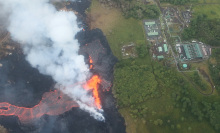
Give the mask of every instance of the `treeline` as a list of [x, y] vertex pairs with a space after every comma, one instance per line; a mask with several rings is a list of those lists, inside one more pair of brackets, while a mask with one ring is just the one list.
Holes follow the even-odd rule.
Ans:
[[182, 109], [180, 110], [183, 112], [189, 112], [193, 115], [200, 121], [204, 120], [204, 119], [209, 121], [209, 123], [213, 126], [215, 130], [220, 130], [220, 103], [216, 101], [217, 102], [211, 102], [206, 99], [199, 101], [196, 99], [191, 95], [190, 94], [189, 89], [194, 89], [187, 85], [187, 83], [183, 82], [182, 81], [181, 88], [175, 89], [175, 92], [172, 93], [172, 97], [176, 102], [175, 106]]
[[182, 38], [185, 40], [198, 39], [200, 41], [207, 43], [209, 45], [216, 46], [220, 46], [220, 19], [208, 19], [206, 15], [202, 14], [203, 15], [199, 15], [194, 19], [192, 20], [189, 27], [185, 29], [184, 30], [182, 34]]
[[126, 18], [130, 18], [131, 17], [136, 19], [151, 18], [158, 18], [160, 14], [159, 8], [155, 5], [145, 3], [144, 1], [130, 0], [99, 0], [99, 2], [103, 3], [109, 6], [114, 6], [120, 8], [123, 13], [123, 14]]
[[157, 89], [157, 82], [152, 72], [152, 68], [150, 66], [146, 65], [141, 65], [142, 63], [137, 61], [133, 59], [126, 59], [128, 60], [123, 60], [118, 63], [115, 67], [114, 78], [114, 88], [117, 88], [115, 92], [115, 96], [117, 97], [118, 105], [121, 107], [125, 107], [133, 105], [144, 101], [152, 97], [155, 97], [159, 95], [159, 93]]
[[[115, 92], [118, 104], [120, 108], [125, 107], [129, 107], [129, 111], [132, 118], [137, 119], [141, 119], [143, 123], [147, 123], [149, 113], [153, 115], [158, 115], [154, 120], [150, 122], [155, 125], [162, 126], [165, 121], [167, 121], [166, 117], [160, 116], [157, 114], [157, 110], [151, 110], [151, 108], [144, 103], [144, 101], [159, 98], [164, 95], [170, 95], [173, 102], [169, 104], [174, 106], [179, 109], [185, 115], [181, 116], [181, 121], [187, 120], [189, 118], [185, 118], [183, 116], [193, 116], [199, 121], [208, 121], [213, 126], [215, 130], [220, 131], [220, 103], [218, 99], [211, 98], [205, 97], [201, 99], [197, 98], [191, 91], [195, 89], [181, 74], [170, 68], [165, 67], [158, 63], [152, 61], [152, 64], [144, 65], [140, 63], [139, 59], [127, 59], [129, 60], [124, 60], [117, 64], [115, 70], [114, 88], [116, 88]], [[174, 126], [175, 123], [170, 123], [170, 128], [172, 129], [181, 127], [178, 124]], [[195, 73], [192, 77], [196, 83], [199, 75]], [[192, 128], [188, 126], [189, 130]], [[168, 94], [167, 90], [170, 90]], [[162, 102], [157, 104], [163, 104]]]
[[198, 72], [194, 72], [192, 76], [190, 76], [191, 80], [197, 85], [200, 87], [198, 88], [202, 88], [200, 89], [204, 91], [207, 90], [208, 86], [208, 85], [203, 82], [201, 77], [199, 76]]
[[195, 1], [197, 0], [160, 0], [160, 2], [164, 2], [169, 3], [176, 5], [183, 5], [190, 2]]
[[148, 52], [149, 49], [146, 45], [142, 44], [137, 46], [136, 45], [136, 49], [138, 56], [138, 57], [142, 58], [146, 57], [149, 53]]
[[151, 18], [158, 18], [160, 14], [159, 8], [155, 5], [146, 5], [140, 2], [135, 2], [130, 8], [129, 6], [126, 8], [122, 8], [123, 13], [125, 17], [130, 18], [128, 17], [132, 17], [136, 19]]
[[212, 52], [212, 56], [211, 56], [213, 60], [214, 58], [215, 62], [216, 63], [213, 63], [209, 62], [209, 70], [213, 81], [215, 85], [215, 87], [219, 93], [220, 91], [220, 49], [213, 49]]
[[[154, 73], [160, 77], [160, 79], [164, 84], [165, 87], [173, 90], [171, 96], [175, 102], [175, 106], [176, 108], [180, 108], [182, 112], [187, 113], [189, 113], [194, 116], [200, 121], [204, 120], [208, 120], [210, 124], [214, 127], [214, 129], [219, 131], [220, 129], [220, 104], [219, 100], [215, 100], [213, 96], [212, 100], [208, 99], [210, 98], [204, 98], [200, 100], [196, 98], [193, 94], [191, 94], [189, 90], [196, 89], [192, 87], [193, 86], [181, 76], [173, 70], [162, 67], [158, 65], [155, 70]], [[193, 77], [195, 81], [196, 81], [199, 75], [195, 74]]]

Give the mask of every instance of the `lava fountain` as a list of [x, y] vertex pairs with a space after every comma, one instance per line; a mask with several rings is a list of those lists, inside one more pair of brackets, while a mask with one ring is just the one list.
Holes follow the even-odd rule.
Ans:
[[91, 90], [92, 88], [93, 92], [93, 95], [95, 100], [95, 104], [98, 109], [101, 109], [101, 103], [98, 92], [98, 84], [102, 83], [101, 82], [101, 79], [96, 75], [95, 75], [87, 82], [88, 83], [84, 85], [84, 88], [87, 90]]
[[[74, 107], [79, 107], [79, 105], [71, 98], [67, 95], [63, 93], [59, 90], [53, 90], [55, 91], [46, 92], [43, 94], [42, 99], [38, 104], [31, 108], [21, 107], [13, 105], [9, 103], [5, 102], [0, 103], [0, 115], [7, 116], [17, 116], [19, 119], [21, 123], [28, 123], [32, 121], [36, 120], [40, 118], [44, 115], [59, 115], [64, 113], [70, 110]], [[95, 99], [95, 103], [94, 103], [97, 109], [101, 109], [101, 103], [98, 92], [99, 85], [101, 81], [100, 77], [97, 75], [93, 75], [86, 83], [81, 86], [86, 90], [92, 90], [94, 99]], [[92, 64], [92, 60], [90, 56], [89, 55], [89, 61], [91, 67]]]

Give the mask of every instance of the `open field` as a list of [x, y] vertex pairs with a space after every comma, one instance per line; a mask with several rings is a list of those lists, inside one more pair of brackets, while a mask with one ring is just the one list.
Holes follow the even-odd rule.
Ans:
[[[212, 103], [219, 100], [218, 94], [214, 92], [215, 95], [208, 96], [208, 97], [198, 92], [192, 83], [193, 81], [189, 78], [193, 73], [189, 73], [185, 76], [175, 69], [164, 66], [164, 61], [154, 61], [150, 55], [150, 53], [142, 58], [138, 57], [129, 59], [122, 59], [122, 46], [127, 45], [133, 42], [137, 45], [140, 44], [146, 44], [146, 39], [141, 20], [129, 19], [125, 19], [119, 11], [115, 9], [107, 9], [103, 7], [96, 0], [92, 0], [92, 7], [88, 10], [91, 16], [93, 15], [96, 19], [92, 19], [90, 27], [93, 28], [98, 28], [102, 29], [107, 38], [114, 55], [120, 60], [116, 65], [114, 71], [114, 77], [113, 92], [117, 102], [119, 111], [124, 118], [126, 123], [126, 131], [129, 133], [195, 133], [214, 133], [216, 132], [210, 122], [209, 118], [203, 117], [200, 121], [199, 119], [197, 110], [203, 110], [204, 106], [200, 106], [203, 101]], [[191, 67], [194, 69], [199, 68], [209, 76], [209, 69], [206, 63], [196, 63]], [[209, 90], [211, 87], [203, 76], [199, 74], [203, 83], [207, 84]], [[196, 102], [197, 104], [184, 106], [186, 104], [185, 99], [189, 99], [190, 103]], [[177, 31], [178, 27], [173, 25], [173, 30]], [[199, 7], [203, 5], [195, 5]], [[198, 13], [201, 9], [195, 13]], [[107, 19], [111, 18], [111, 20]]]
[[198, 3], [206, 4], [210, 4], [211, 3], [216, 4], [216, 3], [220, 4], [220, 1], [218, 0], [198, 0]]
[[193, 15], [196, 16], [200, 14], [206, 14], [208, 18], [212, 19], [215, 18], [220, 18], [220, 4], [213, 4], [211, 5], [208, 4], [204, 5], [196, 5], [193, 7], [193, 11], [194, 11]]
[[92, 0], [91, 6], [88, 10], [87, 12], [89, 24], [90, 24], [90, 29], [100, 28], [104, 33], [106, 36], [110, 31], [118, 22], [121, 16], [121, 12], [119, 10], [115, 9], [110, 9], [105, 7], [98, 2], [98, 0]]
[[142, 22], [140, 20], [130, 19], [125, 19], [120, 11], [116, 9], [109, 9], [105, 7], [102, 6], [97, 0], [93, 0], [90, 8], [88, 11], [90, 22], [90, 29], [99, 28], [104, 32], [110, 45], [112, 51], [115, 56], [120, 59], [122, 58], [122, 52], [121, 50], [122, 46], [127, 45], [131, 42], [137, 44], [141, 43], [145, 43], [145, 37], [143, 33], [144, 33], [142, 26]]
[[127, 45], [131, 42], [135, 43], [136, 44], [145, 44], [145, 39], [144, 32], [142, 28], [142, 22], [134, 19], [126, 19], [122, 17], [119, 21], [117, 25], [112, 29], [112, 33], [106, 36], [107, 38], [114, 55], [120, 59], [121, 59], [122, 54], [121, 53], [121, 49], [123, 45]]
[[[215, 85], [214, 84], [211, 77], [208, 64], [208, 59], [207, 61], [195, 63], [192, 64], [192, 68], [193, 67], [197, 69], [201, 69], [200, 70], [199, 74], [202, 79], [203, 83], [207, 84], [209, 88], [208, 89], [207, 91], [212, 89], [212, 88], [211, 84]], [[213, 94], [213, 95], [217, 95], [218, 94], [215, 88]], [[204, 73], [201, 73], [202, 72]]]
[[[174, 102], [172, 98], [171, 97], [172, 90], [167, 88], [166, 90], [166, 94], [159, 98], [155, 98], [151, 99], [139, 104], [138, 106], [145, 106], [147, 109], [145, 116], [145, 117], [136, 119], [132, 118], [130, 113], [132, 109], [128, 108], [123, 108], [119, 110], [122, 114], [126, 121], [127, 131], [129, 133], [182, 133], [187, 133], [185, 132], [193, 133], [197, 132], [202, 133], [215, 133], [215, 132], [212, 127], [211, 128], [207, 121], [200, 121], [200, 122], [195, 118], [188, 112], [183, 113], [180, 109], [174, 106]], [[196, 91], [197, 90], [192, 89], [191, 92], [197, 99], [203, 99], [203, 96]], [[156, 120], [159, 119], [163, 120], [163, 124], [161, 125], [155, 125], [155, 120]]]
[[[177, 85], [167, 87], [170, 86], [163, 83], [169, 83], [170, 77], [165, 77], [165, 79], [159, 76], [163, 73], [165, 73], [158, 70], [157, 66], [163, 65], [160, 63], [150, 61], [150, 56], [146, 56], [144, 60], [136, 58], [136, 61], [131, 61], [131, 62], [127, 64], [133, 64], [136, 62], [138, 66], [142, 67], [143, 64], [148, 66], [155, 65], [154, 67], [156, 68], [154, 71], [156, 80], [160, 87], [156, 89], [162, 89], [162, 94], [158, 97], [152, 97], [142, 102], [136, 103], [135, 105], [131, 105], [127, 107], [119, 107], [119, 111], [126, 120], [127, 132], [130, 133], [184, 133], [189, 132], [195, 133], [193, 132], [206, 133], [214, 133], [216, 132], [210, 125], [207, 120], [198, 121], [198, 118], [192, 115], [190, 110], [183, 111], [180, 103], [176, 103], [172, 95], [174, 93], [178, 93], [178, 89], [176, 90], [174, 89], [181, 87]], [[189, 86], [188, 90], [191, 97], [195, 100], [199, 102], [204, 101], [214, 101], [218, 99], [217, 95], [214, 95], [207, 97], [200, 93], [199, 93], [197, 89], [191, 84], [192, 80], [187, 78], [177, 71], [173, 71], [177, 77], [182, 77], [186, 82]], [[138, 110], [138, 115], [142, 114], [142, 117], [133, 115], [134, 110]], [[136, 87], [134, 92], [131, 94], [136, 96], [138, 94], [134, 94], [141, 88]], [[156, 122], [154, 122], [159, 119], [163, 121], [161, 125]], [[200, 68], [205, 71], [207, 69], [200, 65]], [[126, 94], [133, 89], [127, 88]], [[148, 73], [153, 73], [153, 71], [148, 68]], [[114, 90], [117, 89], [114, 82]], [[151, 80], [147, 84], [151, 85]], [[207, 83], [203, 78], [202, 81]], [[119, 72], [118, 68], [115, 72]], [[127, 73], [126, 76], [130, 76]], [[120, 69], [124, 71], [121, 67]], [[155, 72], [160, 71], [160, 73]], [[137, 81], [133, 81], [134, 83]], [[182, 90], [182, 88], [179, 89]], [[144, 114], [143, 112], [144, 109]]]
[[[202, 85], [207, 87], [203, 89], [202, 90], [201, 86], [195, 83], [195, 87], [197, 87], [193, 89], [197, 89], [204, 94], [210, 94], [212, 91], [212, 87], [210, 83], [204, 78], [206, 77], [203, 77], [203, 75], [195, 71], [193, 72], [188, 72], [184, 73], [190, 81], [194, 79], [193, 78], [194, 73], [198, 73], [202, 83], [204, 83]], [[214, 91], [214, 93], [210, 95], [213, 95], [217, 93], [215, 93], [216, 91]]]

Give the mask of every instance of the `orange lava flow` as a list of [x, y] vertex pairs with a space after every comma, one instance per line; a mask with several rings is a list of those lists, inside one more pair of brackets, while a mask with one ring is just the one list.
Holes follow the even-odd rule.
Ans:
[[99, 110], [100, 108], [101, 110], [101, 103], [98, 92], [98, 86], [101, 81], [101, 79], [96, 75], [92, 76], [92, 77], [84, 86], [85, 89], [88, 90], [93, 90], [93, 95], [95, 99], [95, 104]]
[[8, 116], [12, 116], [13, 115], [18, 116], [19, 120], [23, 123], [27, 123], [35, 119], [38, 119], [45, 114], [50, 115], [58, 115], [70, 110], [74, 107], [78, 107], [78, 104], [69, 97], [61, 92], [62, 91], [53, 91], [49, 92], [45, 92], [40, 103], [31, 108], [21, 107], [16, 106], [5, 102], [1, 103], [0, 104], [0, 115]]
[[89, 56], [89, 65], [90, 63], [89, 69], [93, 69], [93, 63], [92, 65], [93, 61], [91, 57], [92, 56]]
[[[5, 102], [0, 103], [0, 116], [17, 116], [19, 119], [21, 123], [28, 123], [34, 120], [41, 118], [44, 114], [51, 115], [59, 115], [65, 113], [65, 112], [70, 110], [74, 107], [79, 107], [79, 106], [73, 99], [66, 95], [61, 92], [62, 91], [54, 90], [56, 91], [45, 92], [42, 97], [42, 99], [38, 104], [31, 108], [21, 107], [13, 105], [9, 103]], [[102, 109], [100, 100], [98, 90], [100, 82], [101, 84], [101, 80], [98, 75], [94, 75], [93, 77], [86, 82], [83, 86], [84, 89], [88, 90], [92, 90], [94, 99], [95, 99], [95, 105], [98, 109]], [[93, 61], [89, 55], [89, 61], [90, 69], [93, 69]]]

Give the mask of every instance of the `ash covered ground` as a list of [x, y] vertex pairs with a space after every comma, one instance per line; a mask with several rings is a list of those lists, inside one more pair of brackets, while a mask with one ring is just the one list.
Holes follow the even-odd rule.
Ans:
[[[88, 60], [90, 56], [93, 60], [93, 69], [90, 71], [93, 73], [99, 75], [104, 82], [100, 85], [99, 93], [101, 100], [103, 111], [104, 109], [105, 122], [97, 121], [86, 112], [78, 108], [73, 108], [63, 114], [56, 116], [45, 115], [39, 120], [32, 123], [26, 124], [22, 124], [16, 116], [0, 116], [0, 124], [7, 128], [12, 133], [125, 133], [125, 127], [124, 120], [119, 113], [116, 108], [115, 100], [111, 92], [111, 88], [113, 79], [113, 69], [114, 65], [117, 61], [116, 57], [112, 53], [109, 46], [107, 41], [101, 30], [97, 29], [93, 30], [88, 30], [84, 20], [85, 20], [85, 9], [89, 7], [90, 2], [86, 0], [81, 1], [72, 3], [66, 7], [71, 8], [79, 13], [78, 17], [81, 24], [86, 30], [78, 33], [76, 37], [79, 41], [81, 45], [79, 53], [85, 56], [85, 62], [89, 63]], [[53, 88], [55, 83], [50, 76], [46, 76], [39, 73], [37, 69], [31, 67], [29, 63], [25, 59], [25, 55], [22, 54], [18, 48], [13, 51], [13, 54], [0, 59], [0, 64], [2, 64], [2, 67], [0, 67], [0, 102], [7, 102], [14, 105], [24, 107], [32, 107], [39, 103], [44, 93], [49, 91]]]

